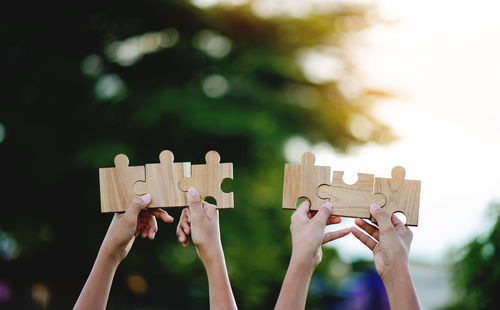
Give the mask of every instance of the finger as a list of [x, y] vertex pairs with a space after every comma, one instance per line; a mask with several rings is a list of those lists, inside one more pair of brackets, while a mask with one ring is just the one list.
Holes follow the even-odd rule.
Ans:
[[393, 226], [389, 216], [388, 216], [386, 212], [377, 205], [375, 204], [371, 204], [370, 207], [370, 212], [377, 222], [378, 225], [380, 230], [383, 231], [389, 232], [394, 230], [394, 226]]
[[337, 216], [333, 216], [331, 215], [328, 219], [326, 224], [328, 225], [341, 223], [341, 217]]
[[147, 224], [143, 224], [141, 223], [137, 225], [135, 233], [134, 234], [136, 238], [141, 232], [142, 234], [143, 230], [147, 228]]
[[142, 238], [146, 238], [148, 235], [149, 226], [146, 226], [144, 230], [142, 230], [141, 235]]
[[186, 245], [187, 247], [187, 237], [185, 233], [179, 224], [176, 230], [176, 234], [178, 238], [179, 243], [185, 247]]
[[153, 240], [158, 229], [156, 218], [152, 215], [150, 215], [148, 220], [149, 230], [148, 235], [149, 239]]
[[188, 205], [192, 215], [197, 216], [205, 215], [204, 214], [204, 212], [202, 204], [200, 195], [194, 187], [190, 187], [188, 190], [187, 195], [187, 199]]
[[369, 236], [365, 234], [361, 231], [358, 229], [354, 227], [350, 227], [350, 232], [358, 239], [364, 244], [371, 250], [373, 251], [375, 247], [377, 244], [377, 242]]
[[186, 216], [187, 216], [188, 223], [191, 223], [191, 213], [189, 209], [190, 208], [185, 208], [186, 212]]
[[310, 214], [310, 201], [308, 200], [304, 200], [294, 212], [291, 217], [292, 222], [293, 221], [297, 221], [297, 219], [300, 219], [300, 221], [307, 221], [312, 217]]
[[190, 226], [187, 222], [184, 222], [180, 223], [181, 228], [183, 232], [187, 235], [190, 235]]
[[356, 218], [355, 220], [355, 224], [358, 226], [373, 237], [375, 239], [378, 241], [380, 235], [378, 227], [365, 221], [360, 218]]
[[129, 216], [133, 218], [137, 218], [140, 212], [148, 206], [151, 202], [151, 195], [147, 194], [143, 195], [143, 196], [135, 198], [125, 213], [125, 216]]
[[334, 240], [338, 239], [347, 235], [350, 233], [350, 229], [349, 228], [345, 228], [340, 230], [326, 233], [323, 238], [322, 244], [324, 244]]
[[313, 220], [314, 220], [322, 224], [322, 225], [326, 225], [326, 223], [329, 218], [331, 214], [332, 207], [331, 203], [327, 202], [328, 203], [323, 204], [323, 206], [319, 209], [317, 213], [313, 218]]
[[405, 226], [405, 222], [404, 224], [394, 213], [391, 217], [391, 221], [394, 227], [398, 227]]
[[156, 217], [162, 219], [164, 222], [169, 223], [173, 222], [174, 218], [168, 214], [165, 210], [161, 209], [150, 209], [149, 212]]
[[218, 215], [216, 214], [218, 213], [217, 208], [215, 205], [205, 202], [203, 202], [204, 209], [206, 213], [210, 218], [213, 218]]

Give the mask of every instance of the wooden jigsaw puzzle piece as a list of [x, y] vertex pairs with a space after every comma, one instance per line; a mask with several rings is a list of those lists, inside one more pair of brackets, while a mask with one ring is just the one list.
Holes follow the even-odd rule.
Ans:
[[215, 199], [217, 204], [217, 209], [228, 208], [234, 208], [234, 198], [233, 193], [226, 193], [221, 190], [221, 184], [224, 179], [233, 179], [233, 168], [232, 163], [220, 163], [220, 156], [217, 152], [212, 150], [205, 155], [206, 164], [202, 164], [192, 165], [192, 174], [191, 178], [182, 178], [179, 183], [179, 188], [184, 192], [188, 190], [191, 186], [195, 187], [203, 198], [211, 197]]
[[178, 207], [188, 206], [185, 193], [179, 189], [178, 184], [181, 179], [186, 176], [184, 171], [189, 171], [190, 163], [186, 162], [174, 163], [174, 156], [172, 152], [164, 149], [159, 155], [160, 163], [148, 164], [145, 165], [146, 173], [146, 181], [138, 181], [132, 186], [136, 195], [151, 194], [152, 198], [149, 208]]
[[125, 211], [136, 196], [133, 190], [133, 185], [136, 181], [145, 180], [145, 170], [144, 166], [135, 166], [129, 167], [129, 160], [127, 156], [123, 154], [119, 154], [114, 157], [115, 168], [100, 168], [99, 171], [100, 186], [101, 212], [120, 212]]
[[[400, 166], [396, 166], [391, 171], [392, 178], [375, 178], [375, 193], [380, 193], [384, 195], [386, 199], [386, 204], [382, 208], [390, 216], [396, 212], [402, 212], [406, 217], [406, 225], [411, 226], [418, 226], [418, 219], [420, 195], [421, 181], [417, 180], [405, 180], [405, 169]], [[372, 217], [371, 221], [375, 221]]]
[[329, 201], [326, 199], [321, 199], [317, 194], [317, 187], [324, 184], [329, 184], [330, 168], [329, 166], [314, 166], [315, 158], [314, 154], [307, 152], [302, 155], [301, 160], [301, 165], [289, 164], [285, 164], [283, 198], [283, 209], [296, 209], [296, 203], [299, 198], [307, 198], [311, 201], [311, 210], [318, 210], [324, 203]]
[[321, 198], [328, 199], [332, 205], [332, 214], [340, 216], [351, 217], [370, 218], [369, 208], [371, 203], [375, 203], [383, 207], [385, 203], [385, 197], [381, 194], [374, 194], [374, 184], [375, 180], [374, 175], [370, 174], [358, 173], [358, 179], [356, 183], [351, 185], [345, 184], [343, 180], [344, 171], [334, 171], [333, 173], [331, 185], [322, 185], [318, 187], [317, 195]]

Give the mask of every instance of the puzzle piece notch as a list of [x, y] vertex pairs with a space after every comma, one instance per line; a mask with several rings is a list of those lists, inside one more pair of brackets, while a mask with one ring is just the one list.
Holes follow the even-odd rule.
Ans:
[[329, 184], [330, 166], [315, 166], [315, 157], [313, 153], [307, 152], [302, 155], [300, 165], [292, 164], [285, 164], [283, 198], [282, 209], [296, 209], [296, 201], [301, 198], [306, 198], [310, 200], [312, 210], [317, 210], [328, 200], [319, 198], [316, 192], [319, 185]]
[[136, 195], [151, 194], [152, 198], [151, 204], [147, 207], [151, 208], [178, 207], [188, 206], [185, 193], [179, 189], [178, 184], [181, 178], [185, 177], [184, 172], [186, 167], [190, 167], [190, 162], [185, 162], [175, 163], [173, 153], [168, 150], [164, 150], [159, 154], [160, 163], [146, 164], [146, 177], [145, 181], [138, 181], [134, 183], [133, 188]]
[[[391, 174], [392, 178], [375, 178], [375, 193], [382, 193], [386, 198], [386, 204], [381, 208], [390, 216], [396, 212], [402, 212], [406, 217], [406, 226], [418, 226], [418, 220], [420, 196], [421, 181], [417, 180], [405, 180], [405, 170], [402, 166], [397, 166], [392, 169]], [[370, 220], [375, 222], [374, 217]]]
[[344, 171], [334, 171], [333, 173], [331, 185], [322, 185], [318, 187], [317, 195], [321, 198], [328, 199], [332, 205], [332, 214], [335, 215], [349, 217], [370, 218], [370, 214], [369, 210], [370, 204], [375, 203], [380, 206], [384, 206], [386, 202], [384, 195], [380, 194], [374, 194], [374, 186], [375, 178], [373, 174], [358, 173], [358, 178], [357, 182], [351, 185], [344, 182], [343, 179]]
[[99, 171], [100, 186], [101, 212], [121, 212], [126, 210], [131, 202], [135, 198], [135, 194], [133, 190], [133, 185], [136, 181], [145, 180], [145, 166], [129, 166], [129, 158], [124, 154], [117, 154], [114, 159], [115, 168], [100, 168]]
[[234, 208], [234, 198], [233, 193], [226, 193], [221, 190], [221, 184], [224, 179], [233, 179], [233, 167], [232, 163], [220, 163], [220, 154], [212, 150], [206, 153], [205, 160], [207, 164], [200, 164], [192, 165], [192, 174], [191, 178], [183, 178], [179, 181], [178, 185], [181, 190], [185, 192], [191, 187], [195, 187], [203, 198], [207, 197], [211, 197], [216, 200], [218, 209], [227, 208]]

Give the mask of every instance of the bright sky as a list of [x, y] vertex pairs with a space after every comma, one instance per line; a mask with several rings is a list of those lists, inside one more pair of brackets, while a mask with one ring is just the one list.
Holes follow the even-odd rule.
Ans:
[[[323, 145], [313, 147], [319, 165], [329, 165], [336, 170], [343, 170], [353, 175], [357, 172], [373, 173], [377, 176], [388, 177], [393, 166], [401, 165], [406, 168], [407, 178], [422, 180], [419, 227], [413, 228], [414, 237], [410, 259], [431, 262], [439, 262], [451, 247], [461, 245], [474, 236], [490, 228], [493, 222], [485, 217], [489, 202], [500, 199], [500, 22], [497, 15], [500, 10], [500, 2], [484, 0], [474, 1], [442, 1], [378, 0], [381, 16], [399, 21], [396, 25], [374, 27], [363, 35], [363, 44], [356, 49], [358, 62], [365, 80], [363, 84], [401, 93], [400, 98], [381, 101], [373, 113], [394, 129], [400, 140], [388, 146], [367, 145], [348, 155], [337, 154], [328, 147]], [[370, 257], [370, 253], [350, 237], [335, 242], [344, 258]]]

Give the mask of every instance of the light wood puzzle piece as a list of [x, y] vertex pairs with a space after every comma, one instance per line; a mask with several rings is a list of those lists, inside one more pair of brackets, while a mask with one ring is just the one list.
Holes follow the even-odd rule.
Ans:
[[185, 169], [190, 169], [190, 163], [186, 162], [174, 163], [174, 156], [172, 152], [164, 149], [159, 155], [160, 163], [148, 164], [145, 165], [146, 175], [145, 181], [138, 181], [133, 185], [133, 189], [136, 195], [150, 194], [153, 198], [148, 208], [179, 207], [187, 206], [186, 195], [184, 192], [179, 189], [178, 184], [181, 179], [188, 175], [184, 175]]
[[301, 165], [289, 164], [285, 164], [283, 198], [283, 209], [296, 209], [296, 203], [299, 198], [307, 198], [311, 201], [311, 210], [318, 210], [328, 200], [318, 197], [317, 192], [318, 186], [329, 183], [330, 170], [330, 166], [314, 166], [315, 158], [314, 154], [307, 152], [302, 155], [301, 160]]
[[374, 194], [374, 175], [370, 174], [358, 173], [358, 179], [356, 183], [351, 185], [345, 184], [343, 180], [344, 171], [334, 171], [333, 173], [331, 185], [323, 185], [319, 186], [317, 193], [320, 198], [328, 199], [332, 205], [332, 214], [340, 216], [351, 217], [370, 218], [370, 212], [369, 210], [370, 204], [375, 203], [380, 206], [384, 206], [385, 202], [385, 197], [381, 194]]
[[[406, 217], [406, 225], [411, 226], [418, 226], [418, 218], [421, 181], [417, 180], [405, 180], [405, 169], [400, 166], [396, 166], [391, 171], [392, 178], [375, 178], [375, 193], [382, 193], [386, 198], [386, 204], [382, 209], [390, 216], [396, 212], [402, 212]], [[374, 221], [373, 217], [371, 220]]]
[[129, 167], [129, 160], [127, 156], [123, 154], [117, 154], [114, 159], [115, 168], [100, 168], [99, 171], [100, 186], [101, 212], [118, 212], [125, 211], [136, 196], [133, 190], [133, 184], [139, 180], [145, 180], [145, 171], [144, 166], [135, 166]]
[[187, 191], [191, 186], [196, 188], [200, 195], [204, 198], [211, 197], [215, 199], [217, 204], [217, 209], [230, 208], [234, 208], [234, 204], [233, 193], [226, 193], [221, 190], [221, 184], [223, 180], [228, 178], [233, 179], [233, 168], [232, 163], [220, 163], [220, 155], [215, 151], [210, 151], [205, 155], [206, 164], [202, 164], [192, 165], [192, 174], [191, 178], [182, 178], [179, 183], [179, 188], [183, 191]]

